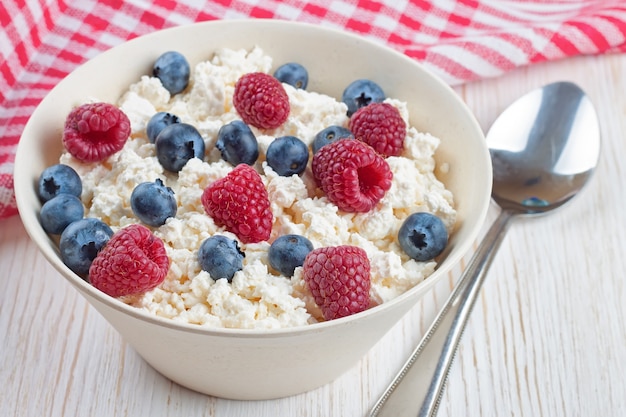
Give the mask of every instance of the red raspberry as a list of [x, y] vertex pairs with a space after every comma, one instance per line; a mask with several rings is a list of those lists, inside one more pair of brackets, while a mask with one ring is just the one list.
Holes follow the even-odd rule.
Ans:
[[138, 294], [151, 290], [163, 282], [168, 272], [170, 263], [163, 242], [158, 238], [145, 226], [138, 224], [134, 224], [123, 228], [116, 232], [98, 254], [91, 264], [89, 271], [89, 279], [93, 286], [113, 297]]
[[314, 156], [312, 162], [312, 170], [315, 179], [330, 201], [346, 212], [366, 212], [372, 209], [390, 188], [393, 175], [386, 160], [365, 143], [355, 140], [345, 139], [322, 146]]
[[271, 75], [259, 72], [244, 74], [236, 83], [233, 99], [233, 104], [239, 114], [242, 118], [244, 122], [261, 129], [271, 129], [279, 127], [286, 121], [290, 111], [289, 98], [282, 84], [275, 78]]
[[402, 118], [397, 108], [387, 103], [372, 103], [357, 110], [352, 116], [349, 123], [349, 127], [356, 139], [360, 140], [370, 145], [379, 153], [385, 157], [401, 155], [404, 145], [404, 140], [406, 136], [406, 124]]
[[303, 266], [304, 279], [312, 294], [316, 303], [321, 309], [325, 319], [329, 320], [350, 315], [368, 309], [370, 302], [369, 294], [370, 286], [370, 263], [365, 251], [359, 247], [346, 245], [342, 246], [316, 248], [306, 256]]
[[100, 161], [121, 150], [130, 134], [131, 130], [130, 122], [125, 113], [116, 106], [106, 103], [88, 103], [75, 108], [70, 112], [66, 119], [63, 135], [63, 143], [69, 153], [82, 162], [95, 162]]
[[252, 243], [269, 240], [273, 219], [268, 194], [260, 176], [251, 166], [244, 164], [239, 164], [225, 177], [209, 185], [202, 194], [201, 200], [207, 214], [211, 216], [218, 226], [225, 226], [227, 230], [235, 234], [244, 243]]

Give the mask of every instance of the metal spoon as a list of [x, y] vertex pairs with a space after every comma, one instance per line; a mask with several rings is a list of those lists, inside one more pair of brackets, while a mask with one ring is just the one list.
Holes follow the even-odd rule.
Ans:
[[426, 334], [392, 382], [371, 410], [370, 417], [428, 417], [436, 414], [451, 365], [466, 323], [492, 261], [513, 218], [519, 216], [530, 217], [550, 212], [566, 203], [581, 190], [588, 181], [597, 164], [600, 151], [600, 135], [598, 119], [592, 103], [578, 86], [570, 82], [556, 82], [530, 92], [516, 101], [501, 114], [486, 135], [493, 165], [493, 182], [492, 199], [503, 209], [486, 234], [445, 305]]

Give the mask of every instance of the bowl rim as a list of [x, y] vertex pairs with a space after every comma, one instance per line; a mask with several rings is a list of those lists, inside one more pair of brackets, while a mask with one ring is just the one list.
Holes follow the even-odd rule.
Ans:
[[[177, 321], [173, 319], [157, 316], [122, 302], [101, 292], [66, 267], [52, 248], [44, 247], [38, 243], [37, 235], [42, 229], [38, 222], [29, 222], [28, 213], [30, 209], [25, 197], [27, 191], [16, 185], [15, 194], [18, 211], [27, 232], [38, 248], [57, 271], [77, 289], [109, 307], [142, 321], [179, 331], [205, 335], [245, 338], [273, 338], [318, 332], [328, 327], [347, 326], [356, 321], [365, 320], [393, 307], [420, 292], [426, 291], [438, 282], [465, 254], [473, 243], [486, 217], [491, 197], [484, 198], [476, 224], [468, 226], [470, 238], [458, 243], [453, 258], [449, 253], [444, 260], [439, 262], [434, 272], [419, 283], [391, 300], [353, 315], [332, 320], [299, 326], [267, 329], [263, 328], [250, 329], [213, 327]], [[165, 28], [133, 38], [99, 53], [81, 64], [68, 74], [48, 92], [42, 101], [47, 99], [54, 91], [61, 88], [73, 74], [88, 64], [93, 65], [121, 48], [130, 48], [134, 43], [146, 42], [155, 37], [187, 30], [194, 27], [244, 24], [257, 26], [257, 31], [267, 26], [284, 27], [286, 31], [303, 27], [354, 40], [373, 48], [395, 56], [422, 72], [441, 88], [450, 92], [453, 99], [467, 112], [476, 134], [484, 137], [482, 129], [471, 111], [456, 92], [441, 79], [417, 61], [388, 46], [361, 35], [332, 27], [318, 25], [310, 23], [277, 19], [255, 18], [239, 18], [237, 19], [211, 20]], [[21, 139], [18, 144], [15, 161], [15, 167], [28, 161]], [[40, 107], [39, 103], [26, 123], [22, 135], [27, 132]], [[19, 171], [15, 169], [15, 184], [29, 182], [20, 178]], [[491, 168], [489, 167], [485, 187], [491, 188]], [[486, 164], [490, 164], [486, 142], [484, 148]]]

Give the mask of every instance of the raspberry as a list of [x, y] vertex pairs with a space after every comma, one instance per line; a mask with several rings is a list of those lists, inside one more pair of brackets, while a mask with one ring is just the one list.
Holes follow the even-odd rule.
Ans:
[[397, 108], [387, 103], [372, 103], [356, 111], [352, 116], [350, 120], [349, 127], [356, 139], [363, 141], [373, 147], [377, 152], [385, 157], [401, 155], [404, 145], [404, 140], [406, 136], [406, 124], [402, 118]]
[[233, 104], [239, 114], [242, 118], [244, 122], [261, 129], [271, 129], [279, 127], [286, 121], [290, 111], [289, 98], [282, 84], [275, 78], [268, 74], [259, 72], [244, 74], [236, 83], [233, 99]]
[[260, 176], [252, 167], [246, 164], [239, 164], [225, 177], [214, 182], [205, 189], [202, 195], [201, 200], [207, 214], [211, 216], [218, 226], [223, 226], [238, 237], [244, 243], [254, 243], [269, 240], [273, 219], [268, 194]]
[[393, 175], [387, 162], [384, 158], [375, 152], [373, 148], [362, 142], [355, 140], [341, 140], [323, 146], [314, 156], [312, 163], [313, 176], [330, 201], [346, 212], [366, 212], [372, 209], [390, 188]]
[[130, 134], [131, 130], [130, 121], [124, 112], [115, 106], [107, 103], [88, 103], [75, 108], [70, 112], [66, 119], [63, 135], [63, 143], [69, 153], [82, 162], [95, 162], [100, 161], [121, 150]]
[[153, 289], [163, 281], [169, 270], [169, 260], [163, 242], [158, 238], [145, 226], [138, 224], [134, 224], [123, 228], [116, 232], [98, 254], [91, 264], [89, 271], [89, 279], [93, 286], [113, 297], [117, 297], [142, 293]]
[[370, 283], [370, 263], [365, 251], [359, 247], [346, 245], [342, 246], [316, 248], [306, 256], [303, 266], [304, 279], [312, 294], [316, 303], [321, 309], [325, 319], [330, 320], [351, 315], [363, 311], [369, 307], [370, 301], [369, 297]]

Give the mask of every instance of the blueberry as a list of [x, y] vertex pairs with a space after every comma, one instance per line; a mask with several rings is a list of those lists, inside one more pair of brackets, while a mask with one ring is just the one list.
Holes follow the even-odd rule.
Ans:
[[296, 267], [302, 266], [306, 257], [313, 249], [312, 243], [304, 236], [293, 234], [279, 236], [271, 245], [268, 252], [269, 265], [286, 277], [292, 277]]
[[342, 95], [342, 100], [348, 107], [347, 115], [350, 116], [360, 108], [375, 102], [382, 102], [385, 98], [385, 94], [380, 86], [371, 80], [365, 79], [357, 79], [347, 86]]
[[160, 132], [155, 141], [157, 157], [162, 166], [167, 170], [173, 172], [179, 172], [189, 160], [195, 157], [203, 160], [205, 151], [205, 144], [203, 138], [195, 127], [189, 124], [183, 123], [175, 123], [166, 127]]
[[344, 127], [336, 125], [332, 125], [325, 128], [316, 134], [312, 145], [313, 153], [315, 153], [323, 146], [330, 143], [337, 141], [341, 139], [354, 139], [352, 132], [348, 129]]
[[448, 235], [446, 227], [440, 218], [430, 213], [424, 212], [412, 213], [403, 223], [398, 233], [398, 240], [403, 251], [413, 259], [417, 261], [427, 261], [432, 259], [442, 253], [446, 246], [448, 241]]
[[177, 211], [177, 204], [174, 193], [170, 187], [166, 187], [161, 179], [157, 179], [153, 182], [144, 182], [136, 186], [131, 194], [130, 203], [134, 214], [144, 223], [150, 226], [158, 227], [164, 224], [168, 218], [175, 216]]
[[112, 229], [99, 219], [91, 218], [83, 218], [69, 224], [65, 229], [61, 235], [59, 244], [61, 259], [72, 271], [81, 276], [86, 276], [93, 260], [101, 249], [105, 246], [113, 234]]
[[221, 151], [221, 158], [235, 166], [241, 163], [252, 165], [256, 162], [259, 154], [258, 143], [256, 137], [247, 124], [240, 120], [235, 120], [225, 125], [219, 129], [216, 143], [216, 147]]
[[221, 235], [215, 235], [206, 239], [201, 245], [198, 252], [198, 260], [203, 270], [207, 272], [214, 280], [225, 278], [231, 283], [235, 273], [243, 268], [243, 259], [246, 255], [240, 250], [236, 241]]
[[266, 154], [266, 160], [269, 166], [277, 173], [282, 176], [289, 176], [302, 173], [305, 169], [307, 165], [309, 157], [309, 151], [307, 146], [303, 141], [296, 137], [292, 136], [285, 136], [274, 139], [268, 147]]
[[41, 225], [47, 233], [54, 234], [61, 234], [68, 225], [74, 221], [82, 219], [84, 215], [84, 207], [81, 200], [77, 197], [71, 194], [60, 194], [45, 202], [41, 208], [40, 213], [40, 217]]
[[151, 143], [155, 143], [156, 138], [161, 131], [166, 127], [172, 124], [176, 123], [180, 123], [180, 118], [172, 113], [166, 112], [157, 112], [151, 117], [146, 126], [146, 134], [148, 138]]
[[308, 72], [305, 67], [298, 63], [291, 62], [282, 65], [276, 69], [273, 75], [275, 78], [282, 82], [290, 85], [296, 88], [302, 89], [306, 89], [308, 82]]
[[56, 164], [46, 168], [40, 175], [38, 183], [38, 194], [42, 203], [47, 201], [59, 194], [65, 193], [80, 197], [82, 192], [82, 182], [80, 177], [72, 167], [62, 164]]
[[163, 86], [173, 95], [181, 92], [187, 87], [190, 77], [190, 65], [184, 56], [178, 52], [174, 51], [168, 51], [159, 56], [154, 63], [153, 68], [153, 75], [158, 78], [159, 78]]

